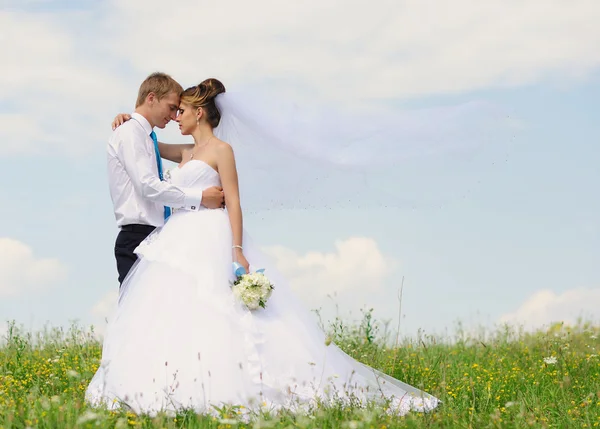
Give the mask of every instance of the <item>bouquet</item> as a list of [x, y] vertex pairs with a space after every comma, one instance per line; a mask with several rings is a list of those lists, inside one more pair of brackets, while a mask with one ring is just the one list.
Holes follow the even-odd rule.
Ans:
[[232, 290], [235, 297], [246, 305], [249, 310], [255, 310], [259, 308], [266, 308], [266, 303], [273, 291], [274, 287], [264, 273], [264, 269], [259, 269], [252, 273], [246, 273], [246, 271], [239, 263], [234, 263], [234, 271], [236, 278], [232, 286]]

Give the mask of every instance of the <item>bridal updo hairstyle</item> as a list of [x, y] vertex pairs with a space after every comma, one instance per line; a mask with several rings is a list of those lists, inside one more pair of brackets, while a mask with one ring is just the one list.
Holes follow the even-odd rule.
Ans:
[[213, 78], [210, 78], [205, 80], [198, 85], [189, 88], [182, 92], [181, 99], [180, 100], [196, 108], [202, 108], [209, 124], [214, 128], [218, 126], [221, 118], [221, 115], [215, 103], [215, 97], [220, 94], [226, 92], [224, 85], [218, 80]]

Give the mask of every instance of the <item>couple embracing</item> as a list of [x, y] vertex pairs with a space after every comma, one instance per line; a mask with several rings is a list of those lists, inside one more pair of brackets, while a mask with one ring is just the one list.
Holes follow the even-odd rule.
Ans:
[[[243, 405], [249, 410], [258, 407], [297, 409], [328, 401], [361, 404], [378, 401], [390, 412], [401, 415], [413, 410], [428, 411], [439, 405], [436, 398], [351, 358], [327, 338], [309, 312], [292, 292], [287, 282], [252, 242], [244, 230], [235, 158], [231, 145], [214, 136], [227, 105], [220, 102], [225, 95], [225, 86], [217, 79], [208, 79], [185, 90], [167, 74], [153, 73], [141, 84], [134, 114], [117, 116], [108, 146], [109, 185], [119, 232], [114, 246], [120, 285], [118, 304], [105, 332], [101, 363], [86, 391], [86, 399], [93, 405], [111, 408], [125, 407], [141, 415], [186, 410], [207, 413], [224, 404]], [[232, 293], [231, 284], [236, 277], [231, 267], [235, 261], [248, 272], [254, 267], [264, 267], [275, 289], [266, 307], [253, 311], [240, 303]], [[182, 135], [192, 135], [195, 144], [166, 144], [158, 142], [154, 128], [164, 128], [172, 120], [177, 121]], [[161, 157], [179, 164], [167, 174], [162, 171]]]

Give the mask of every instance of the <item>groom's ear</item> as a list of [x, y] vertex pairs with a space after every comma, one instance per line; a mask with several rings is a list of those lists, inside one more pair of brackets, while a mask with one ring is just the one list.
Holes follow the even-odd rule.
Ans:
[[146, 103], [150, 105], [151, 105], [155, 102], [156, 98], [156, 94], [153, 92], [149, 92], [147, 96], [146, 97]]

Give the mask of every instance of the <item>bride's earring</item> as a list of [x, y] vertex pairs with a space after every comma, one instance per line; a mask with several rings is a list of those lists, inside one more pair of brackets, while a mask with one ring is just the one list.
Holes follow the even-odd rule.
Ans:
[[197, 124], [198, 126], [200, 122], [200, 118], [198, 116], [196, 121], [197, 123]]

